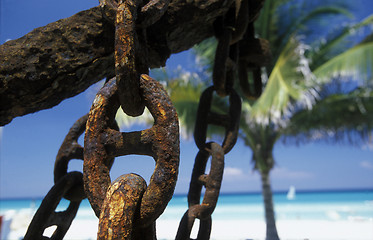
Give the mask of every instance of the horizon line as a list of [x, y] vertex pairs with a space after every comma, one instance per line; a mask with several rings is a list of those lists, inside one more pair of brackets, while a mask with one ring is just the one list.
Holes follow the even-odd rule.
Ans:
[[[333, 193], [342, 192], [358, 192], [373, 191], [373, 187], [368, 187], [370, 188], [350, 188], [342, 189], [344, 188], [326, 189], [296, 189], [296, 193], [325, 193], [329, 192]], [[0, 200], [40, 200], [44, 199], [45, 196], [15, 197], [4, 197], [4, 198], [0, 196]], [[220, 195], [253, 195], [260, 194], [263, 192], [259, 191], [243, 191], [241, 192], [220, 192]], [[188, 191], [184, 193], [175, 193], [174, 192], [173, 197], [183, 197], [188, 195]], [[276, 190], [271, 193], [275, 194], [285, 194], [289, 191], [287, 190]]]

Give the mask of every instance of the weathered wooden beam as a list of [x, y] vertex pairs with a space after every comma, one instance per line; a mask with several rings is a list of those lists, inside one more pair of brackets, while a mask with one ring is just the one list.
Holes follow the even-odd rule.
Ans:
[[[0, 46], [0, 126], [7, 124], [15, 117], [45, 109], [55, 106], [65, 99], [77, 95], [94, 83], [106, 77], [114, 76], [114, 27], [103, 18], [99, 6], [79, 13], [72, 16], [33, 30], [21, 38], [7, 42]], [[149, 54], [149, 61], [150, 67], [156, 67], [163, 66], [170, 55], [190, 48], [197, 43], [213, 35], [213, 23], [216, 17], [224, 15], [234, 0], [205, 0], [197, 1], [174, 0], [170, 4], [166, 13], [158, 22], [146, 29]]]

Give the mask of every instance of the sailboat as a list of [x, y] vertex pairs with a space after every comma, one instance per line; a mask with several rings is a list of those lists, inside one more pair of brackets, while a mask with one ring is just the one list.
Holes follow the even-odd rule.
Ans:
[[296, 195], [296, 190], [294, 186], [290, 186], [287, 194], [287, 199], [290, 200], [294, 200]]

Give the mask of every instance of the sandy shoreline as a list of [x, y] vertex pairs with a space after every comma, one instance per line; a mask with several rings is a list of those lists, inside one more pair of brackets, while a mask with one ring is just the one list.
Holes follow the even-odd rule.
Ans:
[[[338, 221], [320, 220], [281, 220], [277, 221], [277, 226], [279, 235], [282, 240], [302, 240], [306, 239], [313, 240], [373, 240], [373, 220], [351, 220]], [[211, 240], [235, 240], [256, 239], [260, 240], [265, 239], [265, 225], [264, 221], [258, 220], [227, 220], [213, 220]], [[75, 219], [64, 239], [96, 239], [98, 219]], [[179, 224], [179, 220], [157, 220], [157, 240], [165, 240], [174, 239]], [[25, 215], [13, 217], [13, 222], [7, 222], [10, 231], [4, 239], [14, 240], [22, 238], [27, 228], [29, 219], [27, 220]], [[195, 237], [198, 229], [194, 227], [192, 237]], [[54, 229], [47, 229], [45, 233], [48, 236]], [[195, 225], [198, 226], [197, 220]]]

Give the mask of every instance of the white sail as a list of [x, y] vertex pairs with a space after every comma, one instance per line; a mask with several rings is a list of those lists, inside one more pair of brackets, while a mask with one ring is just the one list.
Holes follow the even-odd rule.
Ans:
[[295, 199], [296, 191], [294, 186], [290, 186], [289, 190], [287, 194], [287, 199], [289, 200], [293, 200]]

